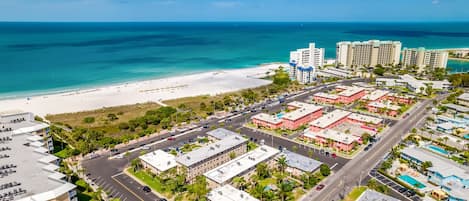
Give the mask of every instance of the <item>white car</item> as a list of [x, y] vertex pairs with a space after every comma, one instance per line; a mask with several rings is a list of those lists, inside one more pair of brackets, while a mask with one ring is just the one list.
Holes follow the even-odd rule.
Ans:
[[151, 146], [147, 145], [144, 146], [140, 149], [145, 150], [150, 150], [151, 148]]
[[118, 159], [123, 159], [124, 157], [124, 155], [122, 154], [118, 154], [120, 155], [117, 155], [113, 158]]

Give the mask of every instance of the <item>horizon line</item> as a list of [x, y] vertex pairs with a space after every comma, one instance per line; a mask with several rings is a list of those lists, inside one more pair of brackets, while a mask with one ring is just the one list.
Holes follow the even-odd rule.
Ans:
[[424, 20], [426, 21], [421, 20], [399, 21], [400, 20], [394, 21], [385, 20], [381, 21], [364, 21], [360, 20], [354, 21], [299, 21], [241, 21], [243, 20], [238, 21], [234, 20], [218, 21], [176, 21], [134, 21], [130, 20], [126, 21], [127, 20], [119, 21], [104, 21], [106, 20], [100, 21], [26, 21], [28, 20], [22, 21], [23, 20], [18, 21], [0, 20], [0, 23], [469, 23], [469, 20]]

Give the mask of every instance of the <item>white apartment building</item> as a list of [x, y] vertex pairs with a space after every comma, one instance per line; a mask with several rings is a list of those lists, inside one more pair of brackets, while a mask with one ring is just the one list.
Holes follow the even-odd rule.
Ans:
[[424, 70], [428, 65], [431, 69], [438, 68], [446, 68], [448, 59], [448, 52], [439, 50], [426, 50], [422, 47], [418, 48], [405, 48], [403, 49], [401, 62], [403, 66], [415, 66], [419, 68], [418, 71], [420, 72]]
[[316, 72], [317, 67], [324, 65], [324, 52], [325, 52], [324, 48], [316, 48], [315, 43], [309, 43], [309, 47], [295, 50], [290, 52], [290, 67], [289, 72], [291, 80], [296, 80], [300, 83], [304, 84], [313, 82], [316, 77]]
[[370, 40], [368, 41], [362, 41], [364, 42], [357, 41], [353, 42], [347, 41], [338, 42], [336, 46], [336, 59], [337, 65], [348, 66], [352, 67], [367, 66], [375, 66], [379, 64], [384, 66], [387, 65], [398, 65], [400, 57], [400, 53], [402, 45], [400, 41], [388, 41]]

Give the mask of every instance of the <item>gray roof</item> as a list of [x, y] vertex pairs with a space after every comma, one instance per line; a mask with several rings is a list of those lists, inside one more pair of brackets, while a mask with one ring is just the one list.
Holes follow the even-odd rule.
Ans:
[[462, 100], [469, 101], [469, 93], [464, 93], [459, 96], [458, 95], [458, 99]]
[[191, 166], [206, 159], [210, 158], [218, 154], [247, 142], [247, 139], [243, 138], [238, 135], [237, 136], [233, 135], [234, 136], [229, 136], [221, 140], [216, 142], [200, 148], [178, 157], [176, 159], [177, 162], [185, 166]]
[[464, 106], [454, 104], [450, 103], [449, 104], [445, 104], [442, 106], [444, 106], [451, 109], [456, 110], [456, 111], [465, 113], [469, 112], [469, 108]]
[[436, 155], [425, 150], [421, 148], [413, 147], [407, 147], [402, 150], [401, 153], [405, 154], [418, 160], [422, 162], [431, 161], [433, 166], [427, 169], [433, 172], [437, 172], [443, 176], [443, 177], [456, 176], [465, 180], [469, 180], [469, 169], [465, 167], [459, 165], [445, 158]]
[[321, 164], [324, 164], [321, 162], [313, 159], [287, 150], [283, 150], [280, 156], [284, 156], [286, 157], [287, 165], [294, 168], [307, 172], [312, 172], [318, 169]]
[[9, 155], [9, 158], [0, 159], [0, 166], [14, 164], [17, 168], [10, 168], [17, 172], [1, 178], [1, 183], [4, 184], [12, 182], [18, 182], [22, 184], [14, 188], [9, 188], [0, 190], [0, 194], [6, 193], [19, 187], [26, 190], [28, 193], [15, 197], [15, 200], [49, 200], [75, 189], [75, 185], [68, 183], [64, 180], [65, 175], [56, 171], [59, 167], [55, 163], [59, 158], [47, 153], [48, 150], [43, 147], [44, 143], [41, 138], [34, 137], [33, 132], [44, 128], [44, 123], [33, 121], [23, 121], [18, 123], [2, 123], [0, 125], [13, 129], [13, 131], [1, 132], [0, 136], [5, 137], [9, 136], [12, 140], [0, 144], [0, 147], [9, 147], [11, 150], [2, 151], [1, 154]]
[[217, 129], [207, 132], [207, 136], [208, 135], [215, 138], [220, 140], [225, 138], [229, 136], [240, 136], [239, 134], [232, 131], [228, 130], [224, 128], [217, 128]]
[[368, 189], [365, 191], [358, 197], [356, 201], [399, 201], [399, 199], [383, 194], [373, 190]]

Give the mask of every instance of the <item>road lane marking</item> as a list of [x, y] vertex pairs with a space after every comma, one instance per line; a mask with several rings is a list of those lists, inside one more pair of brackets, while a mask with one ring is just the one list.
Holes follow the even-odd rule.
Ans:
[[128, 191], [138, 198], [139, 200], [144, 201], [144, 199], [143, 199], [137, 194], [122, 183], [115, 178], [116, 177], [111, 177], [111, 178], [123, 187]]
[[336, 163], [329, 169], [332, 169], [338, 165], [338, 163]]

